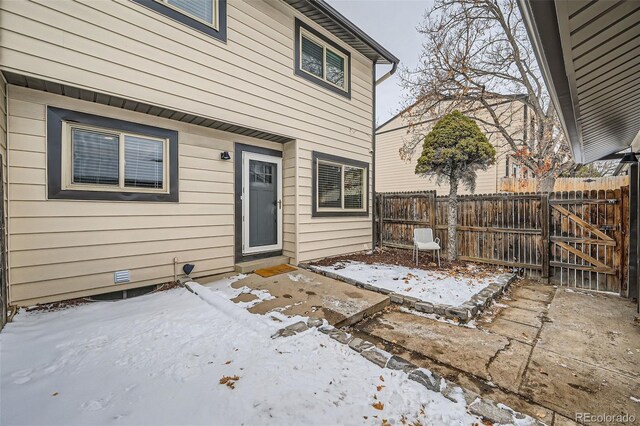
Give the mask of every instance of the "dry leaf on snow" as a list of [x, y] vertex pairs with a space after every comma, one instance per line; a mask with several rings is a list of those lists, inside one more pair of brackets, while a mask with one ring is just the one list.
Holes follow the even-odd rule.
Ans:
[[239, 380], [239, 377], [236, 375], [232, 376], [223, 376], [218, 383], [223, 384], [232, 389], [235, 389], [235, 382]]

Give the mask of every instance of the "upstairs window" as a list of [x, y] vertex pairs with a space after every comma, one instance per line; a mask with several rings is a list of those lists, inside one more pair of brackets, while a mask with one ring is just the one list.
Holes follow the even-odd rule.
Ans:
[[226, 41], [227, 34], [226, 27], [226, 0], [133, 0], [133, 1], [192, 28], [218, 39], [222, 41]]
[[368, 216], [368, 164], [344, 158], [313, 152], [313, 216]]
[[296, 20], [296, 57], [295, 71], [297, 75], [320, 85], [343, 96], [350, 97], [350, 84], [349, 80], [350, 64], [350, 53], [300, 21]]
[[201, 21], [215, 28], [218, 28], [217, 11], [217, 0], [156, 0], [169, 6], [185, 14]]

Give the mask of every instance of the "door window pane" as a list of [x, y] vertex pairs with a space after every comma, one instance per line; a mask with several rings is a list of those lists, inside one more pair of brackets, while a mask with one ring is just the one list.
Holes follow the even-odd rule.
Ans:
[[309, 40], [303, 36], [302, 39], [302, 59], [301, 68], [306, 71], [323, 79], [323, 47]]
[[119, 186], [119, 135], [81, 129], [72, 129], [73, 173], [72, 182], [80, 184], [112, 185]]
[[318, 162], [318, 175], [317, 179], [318, 191], [318, 206], [322, 208], [341, 208], [342, 204], [341, 199], [342, 195], [341, 186], [341, 176], [342, 170], [341, 166]]
[[363, 195], [364, 170], [360, 168], [356, 168], [345, 166], [344, 177], [344, 190], [345, 194], [344, 207], [346, 209], [363, 209], [363, 205], [364, 193]]
[[270, 184], [275, 182], [274, 177], [274, 168], [273, 164], [261, 162], [250, 160], [249, 173], [249, 179], [251, 183], [263, 183]]
[[338, 55], [331, 51], [332, 50], [326, 49], [326, 60], [327, 64], [326, 71], [326, 79], [330, 82], [337, 85], [337, 86], [344, 87], [344, 60], [342, 56]]
[[213, 3], [216, 0], [167, 0], [167, 3], [183, 11], [188, 14], [198, 18], [208, 23], [214, 24]]
[[162, 189], [164, 182], [164, 153], [162, 141], [127, 135], [124, 140], [125, 148], [125, 187]]

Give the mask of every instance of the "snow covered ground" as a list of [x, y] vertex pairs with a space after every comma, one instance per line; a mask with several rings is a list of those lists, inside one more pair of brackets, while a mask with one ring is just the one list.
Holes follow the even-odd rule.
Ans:
[[467, 276], [452, 276], [448, 274], [396, 265], [382, 264], [368, 264], [351, 260], [350, 262], [339, 262], [331, 266], [314, 266], [315, 269], [332, 272], [338, 275], [377, 287], [386, 289], [396, 293], [416, 298], [428, 302], [456, 306], [460, 305], [471, 298], [475, 294], [494, 282], [493, 277], [471, 277], [472, 273]]
[[[314, 329], [286, 338], [270, 339], [274, 332], [296, 318], [278, 322], [267, 316], [254, 315], [230, 301], [222, 294], [194, 284], [198, 295], [181, 288], [117, 302], [98, 302], [52, 312], [20, 312], [0, 334], [0, 408], [3, 424], [123, 425], [128, 424], [279, 424], [382, 424], [384, 419], [395, 425], [417, 421], [421, 424], [470, 425], [480, 420], [467, 413], [464, 404], [457, 404], [407, 379], [406, 373], [379, 368], [348, 348]], [[373, 408], [378, 401], [384, 409]]]

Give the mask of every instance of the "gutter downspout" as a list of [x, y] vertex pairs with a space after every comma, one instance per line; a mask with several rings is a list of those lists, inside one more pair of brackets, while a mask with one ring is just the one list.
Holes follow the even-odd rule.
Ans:
[[372, 66], [372, 161], [371, 166], [372, 180], [372, 188], [371, 192], [372, 196], [372, 204], [373, 210], [372, 215], [372, 250], [376, 248], [376, 215], [377, 211], [376, 206], [376, 192], [375, 188], [376, 178], [376, 131], [377, 127], [376, 118], [376, 87], [387, 79], [396, 72], [398, 66], [398, 62], [394, 62], [390, 71], [383, 75], [380, 79], [376, 80], [376, 72], [377, 60], [374, 60]]
[[372, 157], [371, 163], [372, 185], [371, 191], [372, 197], [371, 203], [372, 207], [372, 244], [371, 249], [375, 251], [376, 245], [376, 211], [377, 213], [375, 184], [376, 172], [375, 168], [376, 164], [376, 87], [379, 83], [376, 79], [376, 70], [377, 60], [374, 60], [372, 64], [372, 139], [372, 149], [371, 153]]
[[[375, 96], [375, 87], [383, 82], [395, 73], [397, 69], [398, 63], [393, 62], [392, 67], [392, 69], [381, 77], [381, 78], [376, 81], [375, 78], [375, 71], [376, 61], [374, 61], [374, 73], [373, 73], [375, 84], [373, 91], [374, 89], [374, 98]], [[374, 110], [375, 108], [375, 103], [374, 105]], [[374, 122], [375, 120], [375, 115], [374, 117]]]
[[[10, 106], [9, 96], [9, 86], [4, 74], [0, 72], [0, 84], [4, 86], [5, 100], [5, 109], [6, 131], [5, 140], [6, 148], [5, 159], [6, 167], [5, 179], [7, 183], [4, 193], [7, 202], [6, 206], [5, 217], [1, 219], [5, 221], [5, 244], [3, 258], [5, 269], [6, 300], [4, 302], [7, 306], [7, 313], [12, 299], [10, 280], [10, 264], [9, 260], [10, 254], [9, 245], [10, 247], [9, 238], [10, 234], [9, 229], [11, 197], [10, 196], [10, 169], [9, 165], [10, 145], [10, 129], [9, 118], [10, 114], [9, 110]], [[5, 182], [0, 182], [2, 186]], [[4, 202], [4, 200], [0, 200], [0, 202]]]

